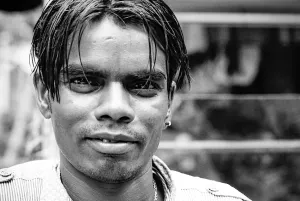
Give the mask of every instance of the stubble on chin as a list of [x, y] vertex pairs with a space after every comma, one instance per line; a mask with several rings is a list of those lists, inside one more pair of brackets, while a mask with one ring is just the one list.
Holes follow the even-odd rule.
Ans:
[[119, 162], [111, 158], [107, 158], [109, 159], [105, 159], [99, 167], [95, 168], [88, 168], [85, 166], [81, 166], [77, 169], [87, 176], [100, 182], [107, 183], [115, 184], [118, 183], [123, 183], [131, 180], [138, 176], [142, 170], [142, 167], [139, 166], [125, 165]]

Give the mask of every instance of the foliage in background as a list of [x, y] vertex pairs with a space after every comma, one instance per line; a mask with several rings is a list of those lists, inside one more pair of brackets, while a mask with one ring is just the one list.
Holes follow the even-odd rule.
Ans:
[[[181, 136], [188, 131], [190, 140], [224, 140], [279, 139], [299, 139], [300, 127], [299, 121], [300, 109], [299, 99], [281, 100], [215, 100], [210, 98], [205, 100], [188, 100], [182, 102], [174, 113], [172, 128], [173, 139], [183, 141]], [[191, 153], [187, 152], [178, 154], [178, 152], [158, 153], [162, 157], [167, 160], [171, 168], [190, 174], [207, 178], [214, 179], [228, 183], [240, 190], [252, 199], [258, 201], [295, 201], [300, 199], [300, 186], [299, 184], [300, 174], [298, 170], [300, 166], [299, 154], [281, 153], [283, 154], [274, 154], [248, 153], [224, 154]]]

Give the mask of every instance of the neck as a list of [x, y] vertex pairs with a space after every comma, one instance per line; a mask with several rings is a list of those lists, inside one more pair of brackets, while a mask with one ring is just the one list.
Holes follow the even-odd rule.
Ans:
[[61, 175], [61, 179], [63, 184], [72, 200], [77, 201], [85, 201], [108, 200], [119, 201], [153, 201], [155, 193], [153, 187], [153, 183], [152, 164], [148, 169], [142, 176], [133, 179], [122, 183], [105, 183], [91, 178], [85, 175], [79, 171], [71, 164], [65, 159], [61, 159], [60, 167]]

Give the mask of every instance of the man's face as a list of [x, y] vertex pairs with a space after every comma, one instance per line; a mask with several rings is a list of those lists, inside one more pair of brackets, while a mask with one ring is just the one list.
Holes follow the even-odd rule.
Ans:
[[[60, 96], [60, 102], [51, 101], [51, 117], [57, 142], [61, 151], [61, 155], [78, 170], [91, 177], [102, 181], [114, 183], [137, 177], [151, 168], [152, 157], [157, 148], [169, 107], [169, 103], [167, 91], [165, 57], [161, 50], [157, 50], [157, 57], [154, 70], [150, 77], [149, 60], [149, 46], [147, 34], [140, 29], [130, 26], [125, 29], [118, 26], [110, 18], [105, 18], [100, 22], [96, 22], [87, 27], [82, 37], [80, 49], [80, 61], [76, 39], [71, 49], [69, 61], [69, 80], [64, 79], [61, 75]], [[84, 74], [82, 70], [81, 61], [83, 66]]]

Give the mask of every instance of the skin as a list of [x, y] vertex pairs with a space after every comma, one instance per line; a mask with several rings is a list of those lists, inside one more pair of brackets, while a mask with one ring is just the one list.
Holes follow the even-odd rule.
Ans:
[[[170, 109], [171, 101], [168, 97], [166, 77], [165, 55], [161, 50], [157, 50], [157, 57], [154, 69], [155, 75], [151, 78], [151, 83], [145, 87], [150, 74], [149, 67], [149, 49], [148, 36], [142, 29], [132, 26], [121, 27], [117, 25], [109, 17], [89, 25], [84, 32], [80, 47], [81, 59], [85, 75], [82, 73], [77, 45], [72, 45], [69, 61], [70, 79], [68, 80], [61, 75], [60, 96], [60, 102], [49, 99], [48, 92], [40, 81], [36, 84], [39, 107], [45, 118], [51, 118], [57, 142], [60, 149], [61, 175], [63, 183], [72, 199], [79, 200], [153, 200], [154, 194], [152, 183], [153, 179], [152, 170], [152, 157], [158, 146], [160, 140], [161, 132], [165, 127], [165, 122], [170, 120]], [[99, 133], [120, 134], [130, 136], [134, 141], [127, 144], [120, 148], [114, 145], [103, 148], [101, 142], [94, 143], [89, 137]], [[158, 199], [162, 199], [162, 194], [160, 190]]]

